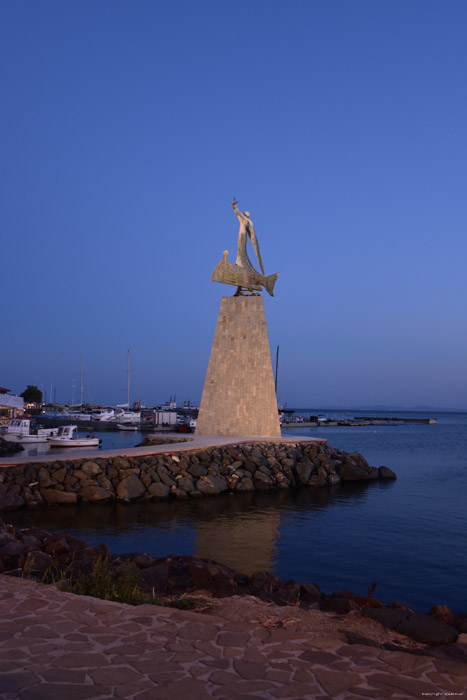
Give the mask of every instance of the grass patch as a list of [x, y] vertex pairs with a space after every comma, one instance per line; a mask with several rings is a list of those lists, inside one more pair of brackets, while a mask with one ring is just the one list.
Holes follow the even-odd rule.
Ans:
[[138, 575], [137, 570], [133, 569], [129, 563], [118, 573], [113, 570], [108, 558], [99, 557], [94, 564], [90, 573], [86, 575], [82, 573], [67, 578], [65, 571], [62, 580], [56, 584], [61, 591], [132, 605], [150, 604], [176, 608], [184, 610], [192, 610], [196, 608], [196, 601], [190, 597], [182, 596], [178, 598], [170, 599], [158, 597], [154, 593], [148, 594], [141, 591], [138, 585]]

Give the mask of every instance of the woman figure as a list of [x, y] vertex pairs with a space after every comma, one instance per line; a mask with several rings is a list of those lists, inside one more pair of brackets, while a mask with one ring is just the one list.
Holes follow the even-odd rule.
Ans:
[[[246, 210], [243, 214], [237, 207], [238, 202], [234, 200], [231, 204], [240, 223], [238, 239], [238, 252], [236, 261], [236, 265], [240, 266], [250, 271], [258, 274], [258, 272], [250, 261], [247, 251], [247, 240], [250, 239], [254, 249], [262, 274], [265, 274], [258, 243], [253, 224], [250, 218], [250, 213]], [[242, 289], [239, 286], [237, 293]]]

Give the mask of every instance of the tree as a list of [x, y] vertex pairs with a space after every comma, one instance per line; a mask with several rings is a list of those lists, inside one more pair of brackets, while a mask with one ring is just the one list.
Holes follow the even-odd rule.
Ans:
[[42, 403], [42, 391], [37, 388], [39, 387], [32, 385], [28, 385], [27, 387], [20, 396], [23, 398], [26, 403]]

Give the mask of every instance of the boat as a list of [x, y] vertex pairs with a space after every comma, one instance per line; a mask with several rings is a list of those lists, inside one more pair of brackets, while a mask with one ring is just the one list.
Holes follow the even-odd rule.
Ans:
[[87, 412], [79, 411], [71, 411], [67, 409], [63, 411], [60, 417], [65, 418], [69, 420], [76, 421], [90, 422], [111, 421], [115, 420], [115, 410], [108, 408], [104, 409], [91, 409]]
[[74, 433], [77, 429], [77, 425], [69, 425], [60, 427], [56, 436], [47, 438], [50, 447], [82, 447], [99, 446], [101, 441], [98, 436], [74, 437]]
[[139, 425], [130, 423], [117, 423], [117, 426], [118, 430], [129, 431], [136, 431], [139, 429]]
[[109, 407], [105, 409], [96, 409], [91, 411], [91, 421], [111, 421], [115, 419], [115, 411]]
[[224, 251], [222, 259], [215, 268], [211, 277], [212, 281], [228, 284], [253, 290], [260, 291], [262, 286], [266, 289], [270, 296], [274, 296], [273, 290], [279, 273], [266, 276], [258, 272], [252, 268], [251, 270], [236, 264], [233, 264], [228, 261], [228, 251]]
[[6, 429], [7, 430], [0, 433], [0, 437], [8, 442], [23, 443], [45, 443], [49, 437], [55, 436], [58, 432], [58, 428], [48, 428], [32, 427], [30, 419], [22, 418], [17, 418], [11, 420]]
[[141, 412], [126, 411], [122, 411], [114, 416], [116, 421], [117, 421], [117, 425], [134, 425], [138, 426], [141, 421]]

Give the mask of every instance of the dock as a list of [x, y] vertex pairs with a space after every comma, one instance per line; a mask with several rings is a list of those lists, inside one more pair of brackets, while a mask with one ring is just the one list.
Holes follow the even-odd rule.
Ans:
[[374, 425], [385, 425], [418, 424], [427, 424], [432, 425], [437, 424], [437, 418], [414, 418], [384, 417], [360, 417], [352, 419], [340, 419], [338, 420], [328, 419], [317, 421], [297, 420], [290, 422], [282, 422], [281, 429], [298, 428], [331, 427], [341, 426], [352, 427], [358, 427]]

